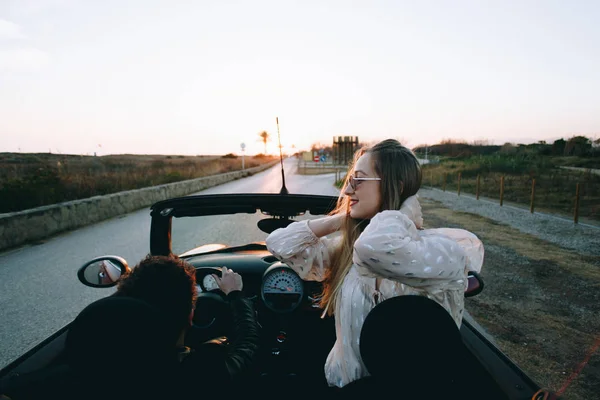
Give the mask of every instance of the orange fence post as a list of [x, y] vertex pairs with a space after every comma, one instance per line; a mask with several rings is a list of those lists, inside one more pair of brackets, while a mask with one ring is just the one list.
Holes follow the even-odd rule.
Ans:
[[480, 174], [478, 174], [477, 177], [476, 195], [476, 199], [479, 200], [480, 190]]
[[578, 223], [579, 211], [579, 207], [580, 189], [580, 185], [581, 184], [577, 183], [576, 188], [575, 202], [574, 219], [574, 223], [576, 224]]
[[500, 206], [504, 205], [503, 204], [504, 186], [504, 176], [501, 177], [500, 186]]
[[460, 192], [461, 176], [461, 172], [459, 172], [458, 175], [458, 182], [457, 191], [457, 195], [460, 196]]
[[535, 190], [535, 182], [536, 184], [535, 177], [532, 181], [531, 195], [530, 206], [530, 212], [533, 213], [534, 213], [534, 208]]

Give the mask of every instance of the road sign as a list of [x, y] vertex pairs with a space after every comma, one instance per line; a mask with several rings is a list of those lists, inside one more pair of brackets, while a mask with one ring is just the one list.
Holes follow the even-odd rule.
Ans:
[[320, 158], [317, 154], [316, 157], [315, 155], [313, 159], [314, 161], [315, 162], [319, 162]]
[[244, 151], [246, 146], [246, 144], [242, 142], [240, 145], [241, 146], [241, 150]]
[[324, 156], [323, 154], [320, 158], [320, 162], [325, 162], [326, 160], [325, 154]]

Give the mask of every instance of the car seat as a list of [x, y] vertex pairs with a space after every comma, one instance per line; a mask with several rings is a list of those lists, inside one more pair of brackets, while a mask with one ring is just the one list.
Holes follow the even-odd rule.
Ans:
[[465, 349], [460, 332], [450, 314], [438, 303], [424, 296], [398, 296], [386, 300], [377, 305], [366, 317], [360, 334], [360, 351], [362, 359], [370, 375], [346, 385], [338, 392], [341, 398], [363, 398], [377, 392], [394, 393], [397, 398], [407, 399], [420, 399], [471, 398], [469, 390], [472, 385], [467, 383], [469, 374], [465, 360]]

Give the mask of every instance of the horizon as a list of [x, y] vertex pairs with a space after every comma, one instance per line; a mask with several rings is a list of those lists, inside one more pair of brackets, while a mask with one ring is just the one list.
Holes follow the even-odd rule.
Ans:
[[[227, 153], [187, 154], [148, 153], [120, 153], [98, 154], [88, 154], [53, 152], [8, 152], [0, 151], [0, 154], [18, 154], [41, 155], [50, 154], [52, 155], [98, 157], [115, 156], [169, 156], [200, 157], [209, 157], [222, 156], [232, 154], [238, 157], [246, 156], [247, 157], [254, 157], [264, 155], [268, 157], [279, 158], [279, 152], [265, 154], [260, 152], [253, 154], [234, 152]], [[572, 135], [574, 136], [558, 138], [550, 141], [539, 141], [526, 143], [506, 142], [501, 144], [487, 143], [481, 143], [477, 141], [469, 142], [457, 140], [451, 138], [443, 139], [442, 141], [448, 140], [455, 144], [464, 144], [475, 147], [480, 146], [496, 146], [501, 147], [507, 143], [516, 147], [542, 143], [551, 146], [555, 140], [563, 140], [567, 141], [573, 137], [583, 135]], [[298, 149], [294, 152], [288, 153], [283, 152], [283, 157], [288, 157], [303, 152], [312, 150], [309, 148], [307, 149]], [[440, 142], [426, 145], [430, 147], [445, 144]], [[425, 145], [417, 145], [409, 148], [413, 151]], [[322, 145], [330, 147], [329, 144], [322, 143]], [[594, 138], [588, 137], [590, 140], [594, 141]], [[368, 146], [372, 143], [364, 144]], [[362, 143], [359, 140], [359, 145]]]
[[173, 5], [166, 0], [94, 1], [67, 0], [5, 0], [0, 5], [0, 152], [74, 154], [223, 155], [229, 153], [241, 155], [240, 143], [245, 143], [248, 156], [265, 152], [257, 134], [265, 129], [273, 138], [267, 145], [267, 154], [278, 155], [276, 117], [280, 122], [281, 141], [285, 152], [308, 150], [315, 141], [329, 146], [334, 136], [358, 136], [360, 141], [369, 143], [392, 137], [409, 147], [449, 140], [528, 144], [580, 136], [598, 140], [600, 129], [597, 95], [600, 91], [600, 54], [596, 49], [600, 39], [600, 2], [582, 0], [569, 3], [531, 0], [525, 1], [394, 2], [382, 0], [350, 3], [344, 1], [285, 3], [268, 0], [252, 2], [226, 1], [213, 4], [203, 2]]

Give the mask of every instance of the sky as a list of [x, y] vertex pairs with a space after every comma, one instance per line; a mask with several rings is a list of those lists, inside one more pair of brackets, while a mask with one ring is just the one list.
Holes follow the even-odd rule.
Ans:
[[67, 154], [241, 154], [241, 143], [246, 144], [245, 155], [265, 152], [258, 134], [265, 129], [275, 139], [267, 144], [267, 153], [277, 152], [277, 117], [284, 150], [309, 148], [315, 142], [331, 144], [333, 136], [352, 135], [367, 143], [392, 137], [411, 147], [445, 140], [484, 141], [494, 144], [551, 141], [578, 135], [600, 138], [600, 0], [403, 1], [399, 0], [338, 1], [120, 0], [0, 0], [0, 152], [49, 152]]

